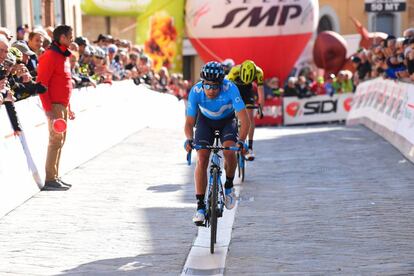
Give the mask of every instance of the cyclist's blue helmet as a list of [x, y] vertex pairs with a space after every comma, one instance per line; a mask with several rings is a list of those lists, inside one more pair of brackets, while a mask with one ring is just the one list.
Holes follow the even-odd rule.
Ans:
[[225, 74], [224, 70], [221, 64], [221, 63], [214, 61], [210, 61], [205, 64], [202, 68], [200, 74], [200, 78], [203, 80], [215, 82], [222, 82], [224, 78]]

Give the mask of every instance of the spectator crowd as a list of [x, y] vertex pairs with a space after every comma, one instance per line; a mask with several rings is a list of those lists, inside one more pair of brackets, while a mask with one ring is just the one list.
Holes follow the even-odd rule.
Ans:
[[[154, 90], [175, 95], [179, 99], [186, 99], [190, 86], [190, 82], [184, 79], [182, 74], [170, 74], [166, 66], [156, 71], [150, 57], [143, 52], [143, 46], [135, 45], [129, 40], [115, 39], [110, 35], [100, 34], [92, 44], [86, 37], [79, 36], [75, 38], [69, 48], [71, 52], [70, 61], [72, 76], [72, 84], [74, 88], [89, 86], [95, 87], [99, 84], [128, 79], [132, 79], [135, 84], [145, 85]], [[19, 133], [21, 129], [14, 105], [15, 102], [46, 92], [47, 88], [36, 82], [38, 61], [40, 56], [49, 48], [52, 42], [54, 28], [50, 27], [46, 28], [38, 27], [31, 29], [26, 25], [17, 27], [15, 35], [8, 28], [0, 27], [0, 104], [5, 106], [15, 134]]]
[[414, 82], [414, 28], [410, 28], [405, 30], [402, 37], [396, 37], [390, 34], [384, 39], [380, 37], [373, 37], [372, 46], [368, 48], [360, 48], [350, 59], [351, 66], [350, 70], [342, 70], [335, 74], [331, 74], [323, 76], [316, 76], [317, 69], [302, 71], [298, 77], [289, 77], [285, 85], [280, 86], [278, 77], [273, 77], [266, 79], [264, 86], [265, 95], [267, 99], [283, 96], [287, 97], [294, 96], [301, 98], [319, 95], [332, 95], [344, 93], [353, 93], [360, 82], [373, 78], [381, 77], [386, 79], [399, 80], [410, 82]]
[[[414, 27], [404, 31], [403, 37], [397, 38], [389, 34], [385, 40], [378, 37], [373, 39], [372, 46], [368, 49], [361, 48], [350, 59], [352, 66], [351, 70], [342, 70], [337, 73], [318, 77], [316, 68], [302, 71], [298, 77], [292, 76], [282, 85], [277, 77], [270, 77], [265, 80], [264, 89], [266, 99], [295, 96], [300, 98], [304, 98], [319, 95], [332, 95], [344, 93], [353, 93], [360, 82], [371, 78], [380, 77], [397, 80], [414, 81]], [[121, 80], [130, 79], [136, 84], [145, 85], [154, 90], [175, 95], [179, 99], [186, 99], [192, 82], [184, 79], [182, 74], [170, 74], [166, 67], [155, 70], [150, 57], [143, 52], [143, 47], [139, 45], [134, 45], [131, 41], [114, 38], [110, 35], [101, 34], [91, 43], [86, 37], [78, 36], [70, 46], [71, 55], [70, 60], [73, 87], [96, 86], [101, 83], [110, 83]], [[4, 104], [11, 120], [14, 131], [19, 132], [20, 128], [13, 103], [45, 92], [47, 88], [36, 82], [38, 59], [52, 43], [53, 27], [44, 28], [38, 27], [31, 29], [26, 25], [17, 28], [15, 37], [9, 29], [0, 26], [0, 105]], [[229, 70], [235, 63], [229, 58], [223, 62], [223, 66]]]

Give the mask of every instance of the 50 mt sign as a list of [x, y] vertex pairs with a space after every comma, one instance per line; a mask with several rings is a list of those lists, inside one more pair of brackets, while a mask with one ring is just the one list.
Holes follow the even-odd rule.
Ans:
[[406, 5], [405, 0], [366, 0], [365, 3], [365, 11], [368, 12], [402, 12], [406, 10]]

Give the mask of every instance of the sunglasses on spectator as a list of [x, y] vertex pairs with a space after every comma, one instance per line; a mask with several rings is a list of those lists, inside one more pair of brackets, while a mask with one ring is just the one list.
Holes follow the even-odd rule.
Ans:
[[203, 88], [206, 90], [211, 90], [209, 89], [215, 90], [220, 88], [220, 84], [211, 84], [203, 83]]

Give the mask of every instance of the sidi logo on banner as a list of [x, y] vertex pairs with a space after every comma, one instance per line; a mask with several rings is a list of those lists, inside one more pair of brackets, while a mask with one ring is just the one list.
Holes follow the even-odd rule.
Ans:
[[[300, 116], [304, 115], [304, 116], [317, 114], [321, 114], [336, 113], [338, 108], [338, 100], [324, 100], [320, 101], [311, 101], [304, 103], [303, 108], [301, 108], [301, 106], [299, 102], [293, 102], [287, 105], [286, 109], [286, 113], [292, 117]], [[350, 109], [350, 105], [348, 109], [347, 111], [351, 110]], [[348, 100], [347, 105], [349, 105], [350, 104]], [[345, 105], [345, 101], [344, 104], [345, 109], [346, 109]]]
[[307, 102], [304, 106], [305, 112], [304, 110], [304, 115], [324, 114], [333, 113], [337, 112], [338, 100], [325, 100], [323, 101], [315, 101]]
[[339, 94], [331, 97], [327, 95], [310, 97], [312, 98], [299, 99], [295, 97], [287, 97], [283, 99], [284, 107], [284, 124], [286, 125], [321, 122], [332, 121], [345, 120], [353, 105], [353, 94]]

